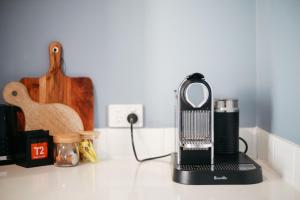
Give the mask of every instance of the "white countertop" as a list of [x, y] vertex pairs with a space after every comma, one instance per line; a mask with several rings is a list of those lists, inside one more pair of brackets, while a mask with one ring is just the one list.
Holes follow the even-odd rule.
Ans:
[[189, 200], [198, 199], [212, 200], [223, 199], [221, 200], [248, 199], [277, 199], [300, 200], [300, 192], [296, 190], [283, 181], [273, 170], [263, 163], [259, 162], [263, 168], [263, 173], [264, 179], [263, 183], [251, 185], [213, 185], [191, 186], [174, 183], [171, 178], [172, 169], [169, 160], [161, 160], [151, 161], [140, 164], [131, 159], [109, 160], [100, 162], [96, 164], [82, 164], [76, 167], [68, 168], [61, 168], [53, 166], [48, 166], [32, 168], [28, 169], [14, 165], [0, 166], [0, 200], [7, 200], [23, 199], [34, 200], [50, 200], [58, 199], [83, 200], [85, 199], [90, 200], [95, 199], [100, 200], [123, 199], [149, 199], [153, 200], [162, 199], [174, 199], [178, 200], [185, 199]]

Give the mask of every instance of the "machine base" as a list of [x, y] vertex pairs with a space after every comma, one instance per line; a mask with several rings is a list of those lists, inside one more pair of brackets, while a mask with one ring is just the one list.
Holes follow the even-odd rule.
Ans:
[[215, 185], [238, 184], [253, 184], [262, 182], [263, 180], [261, 167], [244, 153], [240, 153], [234, 156], [230, 155], [223, 155], [215, 156], [215, 164], [213, 165], [202, 164], [196, 165], [178, 165], [176, 161], [176, 154], [173, 154], [174, 165], [173, 172], [173, 181], [178, 183], [190, 185]]

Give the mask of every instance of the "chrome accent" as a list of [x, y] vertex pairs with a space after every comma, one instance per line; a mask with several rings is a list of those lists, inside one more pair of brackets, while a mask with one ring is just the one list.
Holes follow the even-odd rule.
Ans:
[[182, 121], [181, 120], [182, 127], [183, 127], [181, 132], [180, 139], [181, 141], [190, 140], [207, 140], [211, 141], [211, 128], [212, 128], [209, 122], [210, 121], [210, 117], [212, 113], [211, 111], [205, 111], [199, 110], [191, 111], [185, 110], [187, 111], [181, 111]]
[[237, 112], [239, 111], [238, 104], [238, 100], [236, 99], [215, 99], [214, 102], [214, 111], [217, 112]]
[[[199, 83], [195, 82], [197, 83], [192, 83], [189, 85], [188, 86], [185, 91], [185, 97], [187, 102], [195, 108], [200, 108], [207, 100], [209, 96], [209, 93], [207, 88], [204, 84], [200, 83]], [[194, 85], [201, 85], [203, 89], [204, 98], [203, 99], [198, 105], [196, 105], [191, 101], [189, 97], [188, 92], [191, 86], [193, 86]]]

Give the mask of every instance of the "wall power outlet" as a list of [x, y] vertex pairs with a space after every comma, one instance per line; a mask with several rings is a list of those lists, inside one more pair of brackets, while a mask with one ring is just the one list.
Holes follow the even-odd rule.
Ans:
[[127, 116], [131, 113], [133, 113], [137, 115], [138, 117], [138, 121], [132, 126], [137, 127], [143, 127], [143, 105], [141, 104], [110, 104], [108, 107], [108, 126], [112, 128], [125, 128], [130, 127], [130, 125], [127, 120]]

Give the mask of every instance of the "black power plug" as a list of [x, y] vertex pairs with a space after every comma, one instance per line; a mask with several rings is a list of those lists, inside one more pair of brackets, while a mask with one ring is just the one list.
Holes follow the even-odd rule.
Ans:
[[142, 159], [139, 159], [137, 155], [136, 149], [135, 148], [133, 132], [133, 124], [134, 124], [138, 121], [138, 117], [135, 113], [131, 113], [127, 116], [127, 120], [130, 124], [131, 136], [131, 140], [133, 152], [135, 157], [138, 162], [142, 162], [156, 159], [166, 157], [171, 155], [172, 154], [167, 154], [159, 156]]
[[135, 124], [138, 120], [138, 116], [134, 113], [130, 113], [127, 117], [127, 121], [131, 124]]

